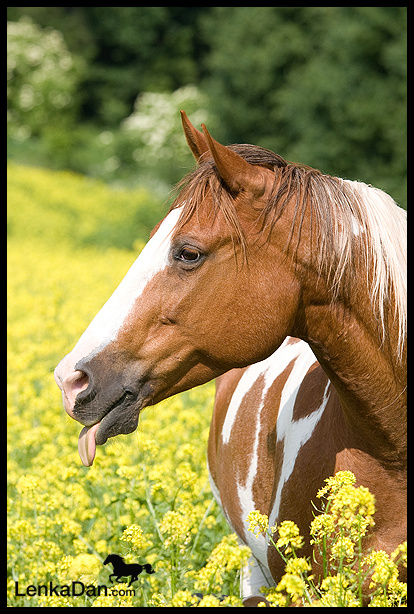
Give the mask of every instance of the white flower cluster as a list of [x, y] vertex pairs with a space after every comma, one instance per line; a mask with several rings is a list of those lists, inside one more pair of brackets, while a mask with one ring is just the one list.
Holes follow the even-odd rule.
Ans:
[[25, 140], [33, 134], [38, 134], [55, 118], [68, 111], [74, 102], [74, 96], [81, 71], [81, 64], [78, 58], [74, 58], [68, 50], [61, 33], [51, 28], [42, 29], [26, 17], [18, 22], [7, 22], [7, 87], [8, 109], [8, 128], [16, 139]]
[[159, 93], [147, 92], [143, 93], [137, 98], [133, 113], [122, 123], [122, 129], [133, 139], [137, 146], [133, 153], [134, 159], [138, 162], [144, 162], [148, 164], [156, 164], [160, 159], [169, 160], [188, 153], [188, 147], [183, 136], [179, 112], [182, 108], [190, 115], [195, 126], [209, 122], [209, 116], [206, 107], [206, 98], [195, 85], [187, 85], [171, 93]]

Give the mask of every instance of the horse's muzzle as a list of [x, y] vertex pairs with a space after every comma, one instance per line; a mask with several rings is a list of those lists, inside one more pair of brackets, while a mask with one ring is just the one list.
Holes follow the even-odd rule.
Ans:
[[56, 368], [54, 372], [55, 381], [62, 392], [63, 404], [66, 411], [72, 418], [77, 419], [73, 413], [73, 408], [74, 410], [77, 395], [89, 387], [89, 378], [87, 374], [82, 371], [75, 370], [77, 371], [68, 372], [65, 368], [65, 359], [63, 359]]
[[122, 384], [122, 378], [116, 376], [111, 378], [112, 382], [107, 379], [103, 383], [95, 373], [100, 374], [102, 370], [91, 365], [75, 364], [75, 370], [70, 370], [64, 358], [55, 370], [55, 380], [62, 392], [63, 404], [66, 411], [71, 417], [84, 425], [79, 437], [78, 448], [81, 459], [85, 466], [91, 466], [95, 457], [96, 445], [102, 445], [111, 437], [121, 434], [129, 434], [137, 428], [140, 410], [146, 403], [150, 390], [150, 386], [137, 384], [133, 387]]

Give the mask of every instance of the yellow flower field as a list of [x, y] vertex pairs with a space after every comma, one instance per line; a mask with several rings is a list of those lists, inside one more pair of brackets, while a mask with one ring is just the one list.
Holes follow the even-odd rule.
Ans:
[[[53, 375], [55, 365], [69, 350], [123, 277], [145, 241], [147, 229], [138, 221], [134, 249], [119, 248], [111, 238], [105, 248], [105, 238], [114, 228], [119, 243], [131, 223], [127, 216], [138, 218], [132, 207], [137, 202], [146, 220], [152, 218], [148, 210], [154, 200], [142, 190], [120, 191], [75, 175], [9, 165], [8, 318], [8, 417], [9, 491], [8, 603], [9, 607], [121, 607], [184, 605], [208, 605], [195, 592], [212, 597], [223, 594], [238, 606], [238, 574], [247, 549], [239, 550], [235, 536], [223, 538], [230, 532], [211, 494], [206, 466], [206, 446], [215, 385], [211, 383], [145, 410], [136, 433], [118, 438], [99, 448], [93, 468], [83, 468], [77, 453], [77, 440], [81, 427], [65, 414]], [[142, 573], [132, 586], [108, 582], [112, 568], [102, 563], [110, 552], [122, 555], [128, 563], [152, 563], [155, 574]], [[225, 552], [228, 561], [224, 569], [213, 564]], [[161, 215], [161, 208], [152, 213], [155, 222]]]
[[[209, 486], [206, 459], [207, 440], [214, 396], [214, 382], [167, 400], [143, 412], [136, 433], [118, 437], [99, 447], [93, 467], [85, 468], [78, 457], [77, 442], [81, 426], [65, 414], [53, 374], [56, 364], [72, 347], [131, 266], [148, 237], [150, 228], [161, 218], [163, 208], [146, 189], [115, 189], [84, 177], [9, 164], [8, 173], [8, 607], [242, 607], [239, 591], [240, 570], [250, 556], [248, 547], [240, 547], [215, 502]], [[366, 531], [375, 524], [375, 499], [365, 487], [354, 487], [355, 477], [351, 472], [337, 472], [318, 493], [310, 535], [323, 560], [324, 576], [314, 578], [310, 560], [297, 556], [304, 542], [296, 525], [288, 519], [271, 528], [267, 516], [253, 509], [246, 520], [246, 527], [256, 535], [266, 534], [285, 562], [285, 574], [276, 586], [265, 591], [273, 608], [300, 604], [313, 607], [370, 607], [406, 606], [407, 585], [399, 580], [398, 565], [406, 565], [407, 545], [405, 541], [390, 556], [380, 550], [363, 558], [361, 540]], [[112, 564], [103, 565], [109, 553], [121, 555], [127, 564], [151, 564], [130, 587], [128, 576], [111, 583]], [[369, 596], [362, 593], [363, 582], [369, 579]]]

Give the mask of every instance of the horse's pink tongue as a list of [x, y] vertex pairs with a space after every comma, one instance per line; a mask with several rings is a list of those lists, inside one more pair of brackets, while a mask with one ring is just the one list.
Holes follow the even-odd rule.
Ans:
[[82, 463], [87, 467], [92, 466], [95, 456], [96, 449], [95, 434], [100, 424], [99, 423], [89, 427], [85, 426], [80, 433], [78, 443], [78, 450]]

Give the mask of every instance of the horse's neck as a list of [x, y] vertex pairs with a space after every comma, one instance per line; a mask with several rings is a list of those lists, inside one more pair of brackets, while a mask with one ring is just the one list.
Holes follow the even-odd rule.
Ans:
[[302, 329], [295, 333], [308, 342], [338, 392], [347, 423], [358, 441], [381, 459], [389, 463], [402, 463], [406, 451], [405, 436], [405, 370], [401, 364], [394, 360], [392, 349], [385, 347], [379, 333], [375, 334], [369, 318], [369, 310], [365, 310], [366, 316], [364, 323], [363, 309], [358, 311], [338, 302], [331, 304], [310, 304], [305, 307]]

